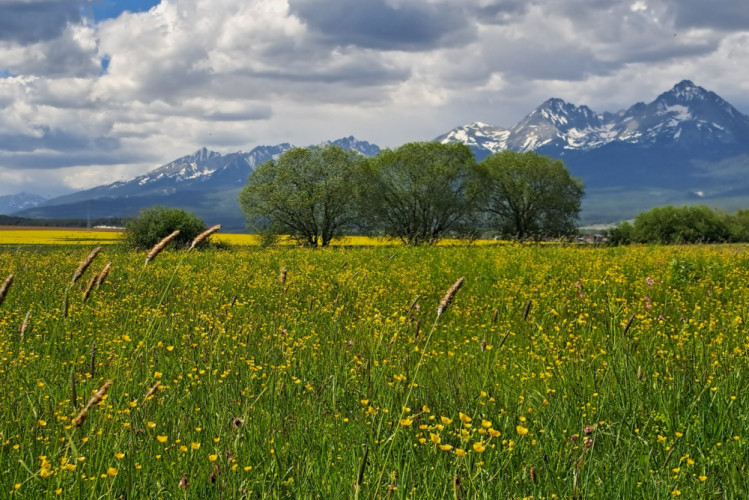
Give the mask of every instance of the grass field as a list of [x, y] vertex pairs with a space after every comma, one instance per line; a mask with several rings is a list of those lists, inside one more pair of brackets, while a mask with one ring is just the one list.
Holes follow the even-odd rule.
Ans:
[[[745, 498], [749, 487], [749, 331], [749, 254], [743, 246], [592, 248], [541, 246], [364, 247], [317, 250], [245, 247], [197, 252], [164, 252], [144, 267], [145, 256], [107, 245], [75, 284], [70, 279], [91, 248], [72, 246], [0, 247], [0, 281], [15, 274], [0, 305], [0, 495], [34, 499], [57, 494], [65, 498], [643, 498]], [[466, 281], [440, 316], [436, 312], [445, 292], [462, 276]], [[106, 280], [82, 300], [91, 279], [110, 261], [114, 264]]]

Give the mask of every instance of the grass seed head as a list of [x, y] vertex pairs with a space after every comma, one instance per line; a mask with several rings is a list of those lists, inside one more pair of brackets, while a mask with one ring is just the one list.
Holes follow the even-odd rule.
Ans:
[[10, 274], [3, 283], [0, 287], [0, 305], [2, 304], [4, 300], [8, 290], [13, 281], [14, 277], [14, 274]]
[[83, 298], [83, 302], [87, 301], [94, 287], [98, 281], [99, 277], [100, 276], [96, 275], [91, 278], [85, 291], [84, 290]]
[[626, 337], [630, 329], [631, 328], [636, 316], [636, 314], [632, 314], [624, 328], [622, 335]]
[[86, 405], [76, 417], [72, 420], [72, 424], [79, 427], [84, 423], [88, 415], [89, 409], [93, 406], [97, 405], [105, 396], [114, 381], [109, 380], [108, 379], [89, 400]]
[[107, 263], [107, 264], [102, 270], [99, 274], [96, 282], [96, 286], [97, 288], [102, 285], [105, 280], [107, 277], [112, 267], [112, 263], [111, 261]]
[[147, 392], [144, 397], [144, 400], [147, 400], [157, 392], [161, 384], [161, 382], [157, 381]]
[[219, 224], [213, 226], [195, 237], [191, 244], [190, 249], [192, 249], [205, 240], [211, 235], [221, 229], [221, 225]]
[[87, 404], [88, 407], [94, 406], [100, 402], [104, 397], [113, 383], [113, 381], [109, 380], [102, 385], [99, 389], [89, 400]]
[[76, 427], [80, 427], [85, 421], [87, 419], [88, 413], [88, 407], [84, 407], [78, 415], [72, 420], [72, 424], [76, 426]]
[[449, 306], [452, 302], [455, 296], [458, 291], [462, 286], [465, 280], [465, 277], [460, 277], [447, 291], [440, 302], [437, 312], [439, 317]]
[[158, 254], [162, 252], [167, 245], [180, 233], [180, 230], [176, 230], [164, 238], [153, 247], [148, 254], [146, 258], [146, 263], [147, 263], [154, 259]]
[[19, 327], [19, 337], [22, 342], [24, 338], [26, 333], [27, 332], [30, 325], [31, 317], [31, 310], [29, 310], [26, 314], [22, 323]]
[[74, 273], [72, 280], [73, 284], [83, 275], [92, 262], [101, 250], [103, 248], [100, 246], [93, 249], [85, 259], [81, 262], [79, 266]]

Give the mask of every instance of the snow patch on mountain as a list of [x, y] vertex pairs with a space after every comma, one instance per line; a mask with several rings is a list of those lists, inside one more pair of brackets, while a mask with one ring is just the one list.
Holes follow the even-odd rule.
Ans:
[[458, 127], [436, 139], [441, 142], [462, 142], [470, 147], [481, 157], [506, 149], [520, 151], [541, 150], [552, 153], [567, 150], [590, 151], [615, 143], [621, 143], [638, 146], [648, 146], [657, 143], [673, 143], [678, 147], [689, 148], [694, 146], [693, 141], [698, 139], [702, 145], [719, 144], [749, 144], [749, 117], [742, 114], [714, 93], [697, 86], [690, 81], [684, 80], [648, 104], [640, 102], [621, 112], [598, 114], [586, 106], [577, 106], [557, 98], [550, 98], [509, 130], [478, 122]]
[[0, 196], [0, 214], [4, 215], [8, 215], [21, 210], [32, 208], [42, 205], [46, 202], [46, 198], [32, 193], [23, 192], [11, 195]]

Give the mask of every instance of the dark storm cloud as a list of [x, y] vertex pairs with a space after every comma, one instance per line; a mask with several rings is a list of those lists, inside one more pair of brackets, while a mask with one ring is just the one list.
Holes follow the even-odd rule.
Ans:
[[251, 110], [232, 112], [223, 112], [219, 111], [210, 113], [201, 117], [208, 121], [237, 121], [260, 120], [268, 120], [272, 115], [272, 110], [270, 106], [266, 106], [261, 108]]
[[524, 0], [506, 0], [477, 7], [473, 13], [477, 21], [482, 24], [508, 24], [517, 21], [518, 17], [523, 15], [527, 10], [529, 3]]
[[385, 0], [359, 0], [353, 3], [348, 0], [330, 0], [323, 2], [312, 0], [290, 0], [290, 11], [307, 23], [308, 27], [336, 45], [352, 45], [371, 49], [415, 51], [432, 49], [436, 47], [459, 46], [476, 39], [476, 26], [469, 22], [464, 11], [457, 7], [446, 4], [428, 4], [416, 2], [394, 6], [389, 5]]
[[[62, 152], [72, 152], [84, 150], [101, 151], [110, 151], [119, 148], [119, 139], [101, 136], [97, 137], [86, 137], [62, 131], [52, 130], [46, 127], [41, 127], [39, 136], [16, 134], [0, 134], [0, 150], [15, 152], [32, 152], [42, 150], [52, 150]], [[38, 165], [39, 168], [48, 168], [48, 165]]]
[[697, 28], [709, 28], [732, 31], [734, 30], [745, 31], [749, 28], [749, 3], [745, 0], [669, 0], [670, 8], [674, 14], [675, 24], [676, 29]]
[[92, 49], [83, 48], [70, 36], [61, 36], [53, 41], [45, 43], [37, 50], [31, 50], [23, 61], [19, 62], [13, 66], [13, 70], [25, 75], [41, 76], [53, 78], [66, 76], [79, 77], [93, 77], [100, 73], [101, 66]]
[[31, 44], [56, 38], [63, 33], [68, 24], [78, 24], [81, 20], [80, 6], [83, 2], [61, 0], [28, 2], [11, 0], [0, 2], [0, 40], [24, 44]]
[[354, 62], [349, 63], [330, 68], [307, 68], [297, 71], [282, 69], [257, 72], [237, 72], [253, 77], [302, 83], [340, 83], [357, 86], [376, 86], [389, 84], [407, 80], [412, 72], [406, 68], [391, 68], [375, 61], [369, 61], [365, 63]]
[[583, 46], [560, 43], [554, 46], [539, 40], [505, 40], [498, 41], [497, 46], [489, 45], [484, 47], [484, 59], [490, 67], [512, 79], [580, 81], [591, 75], [606, 75], [615, 70], [619, 64], [600, 60], [588, 49]]
[[82, 151], [65, 154], [53, 152], [31, 153], [7, 153], [0, 150], [0, 169], [5, 168], [11, 170], [37, 170], [60, 169], [74, 167], [90, 166], [115, 165], [138, 162], [144, 160], [142, 156], [125, 151], [119, 151], [111, 153], [99, 151]]

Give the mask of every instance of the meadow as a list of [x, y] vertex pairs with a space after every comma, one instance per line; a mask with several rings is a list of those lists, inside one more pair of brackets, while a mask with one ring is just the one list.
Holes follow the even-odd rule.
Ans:
[[[11, 498], [306, 498], [745, 498], [749, 487], [749, 331], [749, 254], [745, 246], [644, 247], [612, 248], [517, 245], [410, 248], [391, 246], [321, 249], [240, 247], [163, 253], [144, 266], [145, 254], [106, 245], [76, 283], [71, 279], [92, 245], [32, 246], [0, 246], [0, 283], [13, 274], [0, 305], [0, 493]], [[92, 281], [109, 261], [113, 265], [103, 282]]]

